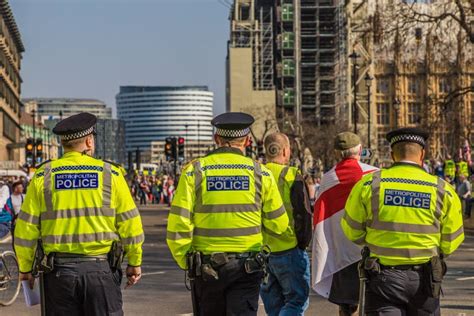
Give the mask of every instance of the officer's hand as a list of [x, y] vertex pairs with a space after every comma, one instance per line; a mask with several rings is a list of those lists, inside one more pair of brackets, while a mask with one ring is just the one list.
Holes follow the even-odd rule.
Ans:
[[30, 289], [33, 289], [35, 281], [35, 278], [33, 277], [31, 273], [20, 273], [19, 279], [21, 280], [19, 281], [29, 281], [29, 285]]
[[128, 266], [126, 270], [126, 276], [128, 280], [127, 285], [125, 286], [125, 290], [126, 289], [136, 284], [141, 278], [141, 267], [136, 267]]

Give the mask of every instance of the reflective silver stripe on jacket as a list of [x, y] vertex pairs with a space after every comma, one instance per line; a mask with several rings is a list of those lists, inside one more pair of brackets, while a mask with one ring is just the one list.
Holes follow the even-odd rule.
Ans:
[[288, 173], [290, 169], [290, 167], [289, 166], [285, 166], [287, 167], [283, 168], [279, 176], [278, 181], [278, 188], [282, 197], [284, 196], [284, 192], [285, 180], [286, 176]]
[[106, 240], [118, 240], [119, 236], [114, 232], [96, 232], [94, 233], [75, 234], [55, 235], [46, 235], [42, 237], [44, 243], [53, 244], [83, 243], [103, 241]]
[[194, 236], [205, 237], [236, 237], [247, 236], [261, 233], [261, 226], [252, 226], [254, 227], [232, 228], [218, 228], [214, 229], [208, 228], [200, 228], [198, 227], [194, 228]]
[[405, 223], [401, 223], [381, 221], [379, 218], [380, 206], [380, 194], [381, 170], [373, 173], [373, 177], [371, 186], [372, 192], [371, 202], [372, 206], [372, 220], [368, 221], [367, 226], [373, 229], [397, 232], [410, 233], [432, 234], [436, 234], [440, 232], [440, 225], [439, 218], [441, 217], [443, 205], [443, 201], [445, 192], [444, 182], [440, 179], [438, 179], [436, 203], [435, 218], [432, 225], [426, 225]]

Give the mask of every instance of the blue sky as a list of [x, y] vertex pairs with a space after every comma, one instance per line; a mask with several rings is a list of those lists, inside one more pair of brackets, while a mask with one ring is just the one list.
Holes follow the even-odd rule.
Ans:
[[226, 46], [229, 31], [228, 8], [216, 0], [9, 0], [26, 48], [21, 73], [23, 80], [22, 97], [75, 97], [96, 98], [104, 101], [115, 109], [115, 97], [121, 85], [208, 85], [215, 94], [215, 114], [223, 112], [225, 107], [225, 68]]

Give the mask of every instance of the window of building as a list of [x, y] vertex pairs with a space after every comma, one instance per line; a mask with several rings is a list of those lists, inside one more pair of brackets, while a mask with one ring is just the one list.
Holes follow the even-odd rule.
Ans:
[[377, 87], [377, 93], [382, 94], [389, 94], [390, 88], [389, 89], [390, 81], [391, 80], [384, 78], [378, 78], [376, 79]]
[[377, 124], [382, 125], [389, 125], [390, 123], [390, 110], [389, 103], [381, 102], [383, 103], [377, 103]]
[[249, 20], [250, 16], [250, 6], [246, 5], [242, 5], [240, 8], [240, 20], [243, 21]]
[[474, 101], [471, 101], [470, 105], [471, 115], [471, 124], [473, 124], [474, 126]]
[[18, 128], [16, 124], [12, 118], [10, 118], [4, 111], [3, 116], [3, 136], [14, 142], [16, 141], [16, 137]]
[[450, 83], [448, 79], [446, 78], [441, 78], [439, 81], [439, 92], [442, 93], [449, 93], [451, 89]]
[[411, 77], [409, 78], [408, 79], [408, 87], [407, 89], [409, 94], [418, 94], [420, 91], [420, 82], [417, 77]]
[[[377, 146], [380, 153], [388, 153], [390, 152], [389, 148], [389, 144], [387, 140], [386, 139], [386, 133], [382, 132], [378, 132], [377, 135]], [[384, 155], [382, 154], [381, 156], [383, 157]]]
[[409, 102], [408, 105], [407, 109], [408, 123], [411, 124], [419, 124], [421, 121], [421, 103], [413, 102]]

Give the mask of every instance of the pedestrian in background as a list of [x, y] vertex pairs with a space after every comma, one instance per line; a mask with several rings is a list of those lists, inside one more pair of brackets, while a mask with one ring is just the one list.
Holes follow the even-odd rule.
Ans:
[[139, 185], [139, 191], [140, 205], [146, 205], [147, 203], [147, 199], [149, 191], [149, 186], [145, 176], [142, 176]]
[[278, 186], [290, 223], [287, 230], [280, 236], [276, 236], [270, 232], [263, 231], [264, 244], [269, 246], [271, 250], [267, 265], [268, 280], [262, 285], [260, 293], [263, 301], [266, 313], [270, 316], [287, 315], [302, 316], [309, 305], [310, 279], [310, 263], [306, 249], [312, 239], [312, 215], [309, 195], [304, 178], [296, 167], [289, 167], [291, 152], [289, 138], [284, 133], [274, 133], [267, 136], [264, 141], [266, 160], [265, 166], [270, 170]]
[[346, 316], [356, 314], [359, 299], [359, 279], [357, 267], [361, 257], [361, 250], [359, 246], [355, 245], [345, 237], [340, 225], [340, 221], [344, 214], [344, 206], [352, 188], [364, 175], [376, 171], [377, 168], [360, 162], [362, 147], [360, 137], [352, 132], [345, 132], [337, 135], [334, 140], [334, 148], [336, 157], [339, 161], [334, 167], [322, 176], [321, 187], [314, 208], [314, 221], [315, 229], [313, 241], [313, 259], [312, 280], [313, 288], [317, 293], [326, 298], [331, 302], [339, 306], [339, 315]]
[[442, 279], [447, 270], [443, 257], [453, 253], [464, 240], [462, 213], [460, 201], [453, 188], [440, 178], [427, 173], [422, 167], [427, 139], [429, 134], [419, 128], [404, 128], [387, 133], [387, 138], [392, 150], [393, 165], [389, 168], [377, 171], [362, 178], [353, 188], [345, 207], [345, 214], [341, 221], [342, 228], [346, 236], [356, 244], [366, 246], [368, 253], [363, 262], [364, 272], [368, 276], [365, 311], [367, 315], [440, 315], [440, 295]]
[[471, 204], [472, 188], [471, 183], [468, 179], [464, 174], [460, 174], [458, 177], [459, 179], [459, 183], [456, 188], [456, 191], [458, 195], [462, 202], [462, 204], [463, 214], [465, 218], [469, 218], [470, 217], [471, 209]]
[[174, 258], [180, 267], [187, 270], [192, 279], [192, 291], [194, 315], [212, 316], [216, 315], [253, 316], [257, 315], [260, 286], [264, 273], [266, 253], [263, 249], [262, 227], [275, 235], [283, 234], [288, 229], [288, 218], [276, 182], [268, 169], [250, 158], [244, 156], [245, 149], [250, 143], [250, 127], [254, 121], [253, 117], [244, 113], [225, 113], [213, 118], [212, 123], [216, 129], [215, 140], [219, 148], [200, 158], [194, 160], [184, 168], [177, 189], [168, 218], [167, 243]]

